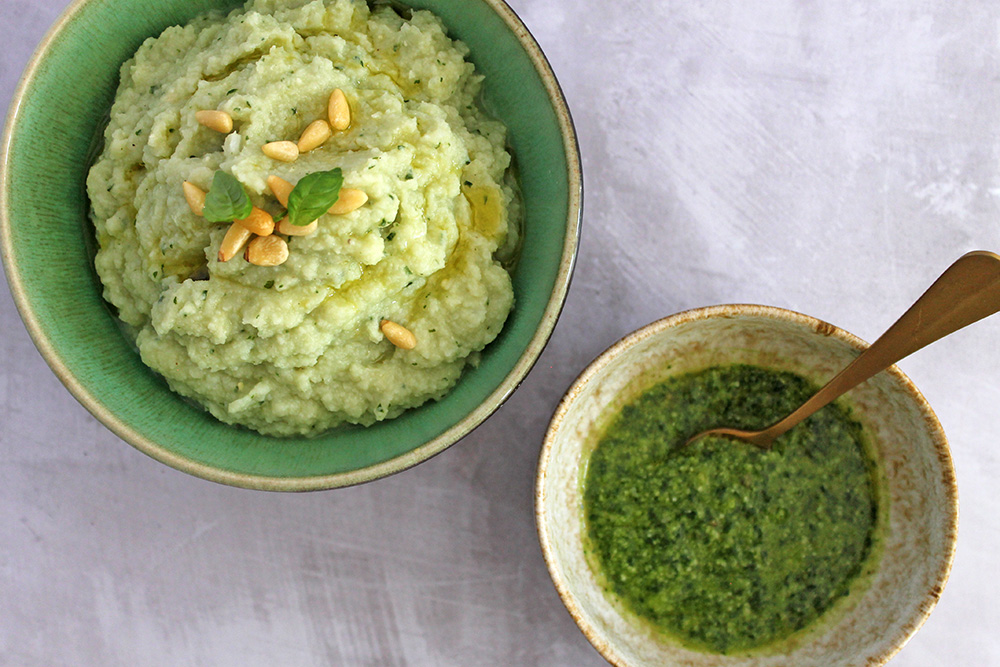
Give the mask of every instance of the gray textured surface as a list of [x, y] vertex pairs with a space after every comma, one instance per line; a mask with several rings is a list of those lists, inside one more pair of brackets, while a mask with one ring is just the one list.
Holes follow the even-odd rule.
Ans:
[[[541, 361], [507, 405], [459, 445], [413, 470], [360, 488], [302, 495], [255, 493], [214, 485], [166, 468], [129, 447], [97, 423], [55, 379], [31, 344], [6, 288], [0, 294], [0, 665], [600, 665], [604, 662], [579, 633], [551, 587], [535, 538], [531, 501], [535, 461], [545, 425], [560, 395], [583, 366], [620, 335], [661, 316], [689, 307], [725, 302], [757, 302], [802, 310], [872, 340], [956, 257], [973, 248], [1000, 250], [1000, 45], [1000, 4], [975, 0], [681, 1], [513, 0], [517, 10], [546, 51], [569, 99], [581, 138], [587, 193], [582, 247], [566, 310]], [[901, 667], [1000, 664], [999, 494], [1000, 364], [1000, 316], [935, 345], [901, 364], [934, 406], [952, 443], [962, 503], [959, 546], [952, 577], [936, 612], [892, 664]], [[8, 35], [0, 60], [0, 108], [5, 108], [31, 52], [67, 0], [0, 0], [0, 33]]]

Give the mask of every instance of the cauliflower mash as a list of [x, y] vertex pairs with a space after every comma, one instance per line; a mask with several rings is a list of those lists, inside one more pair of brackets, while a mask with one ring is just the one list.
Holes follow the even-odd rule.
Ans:
[[[438, 18], [422, 10], [404, 18], [391, 9], [357, 0], [252, 0], [241, 10], [202, 17], [147, 40], [125, 65], [105, 136], [105, 148], [90, 171], [87, 184], [98, 243], [96, 266], [106, 297], [133, 336], [144, 363], [163, 376], [174, 390], [201, 403], [217, 418], [271, 435], [314, 434], [346, 422], [368, 425], [444, 395], [501, 329], [514, 301], [507, 267], [516, 253], [518, 208], [502, 124], [487, 117], [476, 103], [481, 80], [465, 57], [468, 48], [448, 38]], [[211, 190], [217, 171], [235, 177], [254, 206], [275, 222], [273, 232], [250, 241], [245, 252], [228, 253], [236, 223], [209, 222], [188, 195]], [[320, 214], [314, 227], [294, 233], [284, 220], [288, 194], [273, 190], [274, 176], [292, 186], [310, 174], [340, 169], [344, 192], [362, 193], [354, 210]], [[276, 266], [252, 261], [251, 245], [261, 238], [282, 246], [284, 254]], [[351, 115], [348, 127], [332, 117], [332, 91], [340, 91]], [[318, 145], [305, 130], [328, 115], [332, 118]]]

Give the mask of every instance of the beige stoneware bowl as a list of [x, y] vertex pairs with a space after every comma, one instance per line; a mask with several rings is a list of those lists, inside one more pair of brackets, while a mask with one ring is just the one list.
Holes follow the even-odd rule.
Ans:
[[778, 308], [747, 305], [725, 305], [688, 311], [659, 320], [623, 338], [600, 356], [576, 380], [557, 409], [546, 434], [539, 464], [536, 492], [536, 517], [541, 545], [552, 579], [567, 609], [594, 647], [613, 665], [632, 666], [748, 667], [882, 665], [895, 655], [927, 617], [940, 596], [953, 560], [957, 525], [957, 492], [951, 458], [943, 430], [924, 398], [908, 378], [894, 366], [853, 390], [845, 397], [874, 442], [885, 484], [880, 529], [884, 542], [876, 574], [866, 585], [858, 585], [813, 627], [785, 642], [741, 656], [724, 656], [692, 651], [659, 638], [604, 593], [585, 556], [582, 484], [588, 459], [603, 425], [629, 400], [666, 377], [719, 364], [742, 362], [795, 372], [821, 386], [867, 346], [853, 335], [814, 318]]

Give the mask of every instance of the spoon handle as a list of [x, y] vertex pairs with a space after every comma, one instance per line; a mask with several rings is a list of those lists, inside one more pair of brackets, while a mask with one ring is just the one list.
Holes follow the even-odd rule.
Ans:
[[1000, 255], [985, 251], [972, 251], [961, 257], [942, 274], [912, 306], [877, 340], [818, 392], [789, 416], [767, 429], [767, 435], [773, 438], [784, 433], [844, 393], [900, 360], [931, 343], [979, 320], [1000, 311]]

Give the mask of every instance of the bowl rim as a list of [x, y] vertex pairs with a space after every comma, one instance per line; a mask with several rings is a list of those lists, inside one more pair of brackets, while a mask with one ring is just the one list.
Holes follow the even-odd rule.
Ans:
[[[772, 306], [739, 303], [709, 306], [690, 309], [661, 318], [625, 335], [590, 362], [573, 382], [560, 401], [547, 427], [538, 461], [535, 488], [535, 523], [542, 554], [553, 584], [566, 609], [592, 646], [610, 663], [618, 667], [631, 666], [599, 631], [585, 620], [581, 609], [557, 565], [553, 544], [546, 521], [547, 501], [545, 486], [554, 441], [567, 413], [587, 384], [598, 376], [623, 353], [642, 341], [684, 323], [717, 318], [762, 317], [789, 322], [813, 329], [816, 333], [834, 338], [860, 351], [868, 348], [868, 343], [852, 333], [814, 317], [799, 312]], [[890, 638], [889, 648], [876, 655], [870, 656], [866, 664], [875, 667], [885, 664], [900, 651], [927, 619], [942, 594], [953, 564], [957, 543], [958, 515], [958, 493], [954, 465], [943, 428], [928, 402], [915, 384], [894, 364], [886, 370], [914, 400], [930, 433], [939, 462], [950, 508], [946, 530], [947, 552], [935, 575], [933, 584], [923, 595], [918, 613], [908, 620], [894, 637]]]
[[74, 0], [60, 15], [44, 36], [25, 67], [10, 103], [0, 145], [0, 255], [16, 308], [35, 346], [60, 381], [87, 410], [117, 436], [148, 456], [176, 469], [207, 480], [243, 488], [274, 491], [311, 491], [349, 486], [375, 480], [405, 470], [438, 454], [467, 435], [502, 406], [531, 370], [551, 336], [564, 305], [576, 261], [583, 211], [583, 179], [579, 142], [567, 102], [550, 64], [534, 37], [520, 18], [504, 0], [480, 0], [500, 18], [517, 39], [543, 83], [557, 120], [567, 164], [568, 193], [564, 240], [554, 285], [535, 332], [513, 367], [484, 401], [449, 428], [432, 439], [400, 455], [382, 462], [346, 472], [293, 477], [258, 475], [225, 470], [176, 454], [142, 435], [106, 407], [73, 376], [55, 346], [42, 328], [33, 307], [27, 298], [22, 275], [14, 258], [10, 225], [9, 168], [10, 148], [24, 98], [49, 50], [83, 7], [98, 0]]

